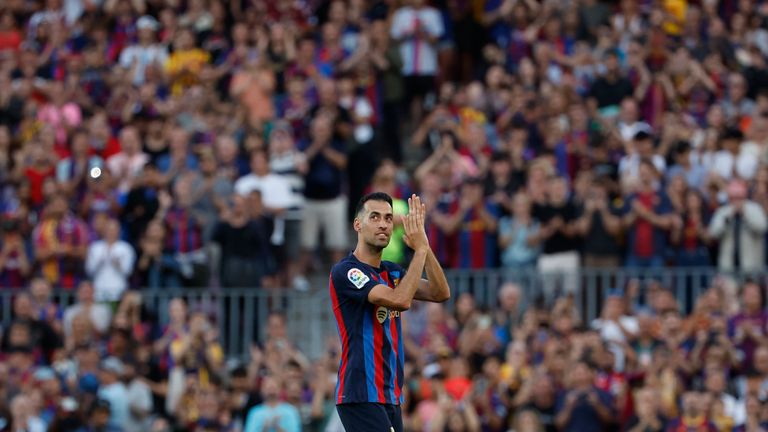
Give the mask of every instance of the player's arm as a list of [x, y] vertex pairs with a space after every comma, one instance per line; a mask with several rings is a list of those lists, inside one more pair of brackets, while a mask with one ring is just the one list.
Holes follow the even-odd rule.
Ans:
[[427, 250], [422, 249], [415, 252], [406, 274], [396, 288], [393, 289], [386, 285], [382, 284], [378, 284], [371, 289], [368, 295], [368, 301], [374, 304], [398, 311], [408, 310], [415, 295], [422, 282], [421, 275], [424, 269], [426, 259], [428, 254]]
[[407, 215], [402, 217], [405, 232], [404, 239], [407, 245], [415, 251], [407, 272], [397, 287], [393, 289], [383, 284], [376, 285], [368, 292], [368, 302], [400, 311], [409, 309], [412, 301], [421, 283], [421, 278], [430, 250], [424, 226], [426, 209], [419, 197], [414, 194], [408, 201], [409, 211]]
[[425, 264], [427, 279], [421, 279], [416, 293], [414, 297], [417, 300], [436, 302], [446, 302], [450, 297], [450, 289], [444, 272], [439, 262], [431, 249], [429, 249]]

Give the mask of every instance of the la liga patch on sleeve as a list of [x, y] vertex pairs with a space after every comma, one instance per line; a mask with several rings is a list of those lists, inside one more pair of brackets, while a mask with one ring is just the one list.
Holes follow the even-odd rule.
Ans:
[[366, 275], [358, 268], [353, 268], [348, 271], [347, 276], [349, 281], [358, 289], [362, 289], [365, 284], [370, 281], [370, 278]]

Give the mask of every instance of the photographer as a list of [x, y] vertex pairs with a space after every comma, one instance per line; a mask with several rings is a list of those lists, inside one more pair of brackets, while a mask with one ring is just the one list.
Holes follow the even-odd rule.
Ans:
[[723, 271], [756, 270], [765, 265], [765, 234], [768, 229], [768, 222], [764, 210], [755, 202], [748, 199], [748, 187], [742, 180], [732, 180], [727, 187], [729, 204], [721, 207], [716, 211], [709, 226], [709, 235], [720, 241], [718, 267]]

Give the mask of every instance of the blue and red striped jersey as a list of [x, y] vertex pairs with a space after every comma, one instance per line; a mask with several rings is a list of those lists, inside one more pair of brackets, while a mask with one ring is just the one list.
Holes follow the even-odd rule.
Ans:
[[335, 399], [337, 404], [352, 403], [377, 403], [398, 405], [403, 402], [402, 390], [403, 380], [404, 349], [401, 334], [401, 313], [368, 302], [368, 294], [373, 287], [380, 284], [395, 288], [404, 274], [404, 269], [395, 263], [383, 261], [379, 269], [357, 260], [352, 253], [332, 268], [328, 287], [341, 341], [341, 355]]

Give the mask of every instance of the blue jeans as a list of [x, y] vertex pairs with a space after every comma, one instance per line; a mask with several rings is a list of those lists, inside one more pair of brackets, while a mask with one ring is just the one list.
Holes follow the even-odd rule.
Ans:
[[654, 255], [650, 257], [640, 257], [633, 254], [629, 254], [626, 259], [625, 266], [631, 268], [652, 268], [659, 267], [659, 268], [664, 266], [664, 260], [663, 256], [659, 255]]

